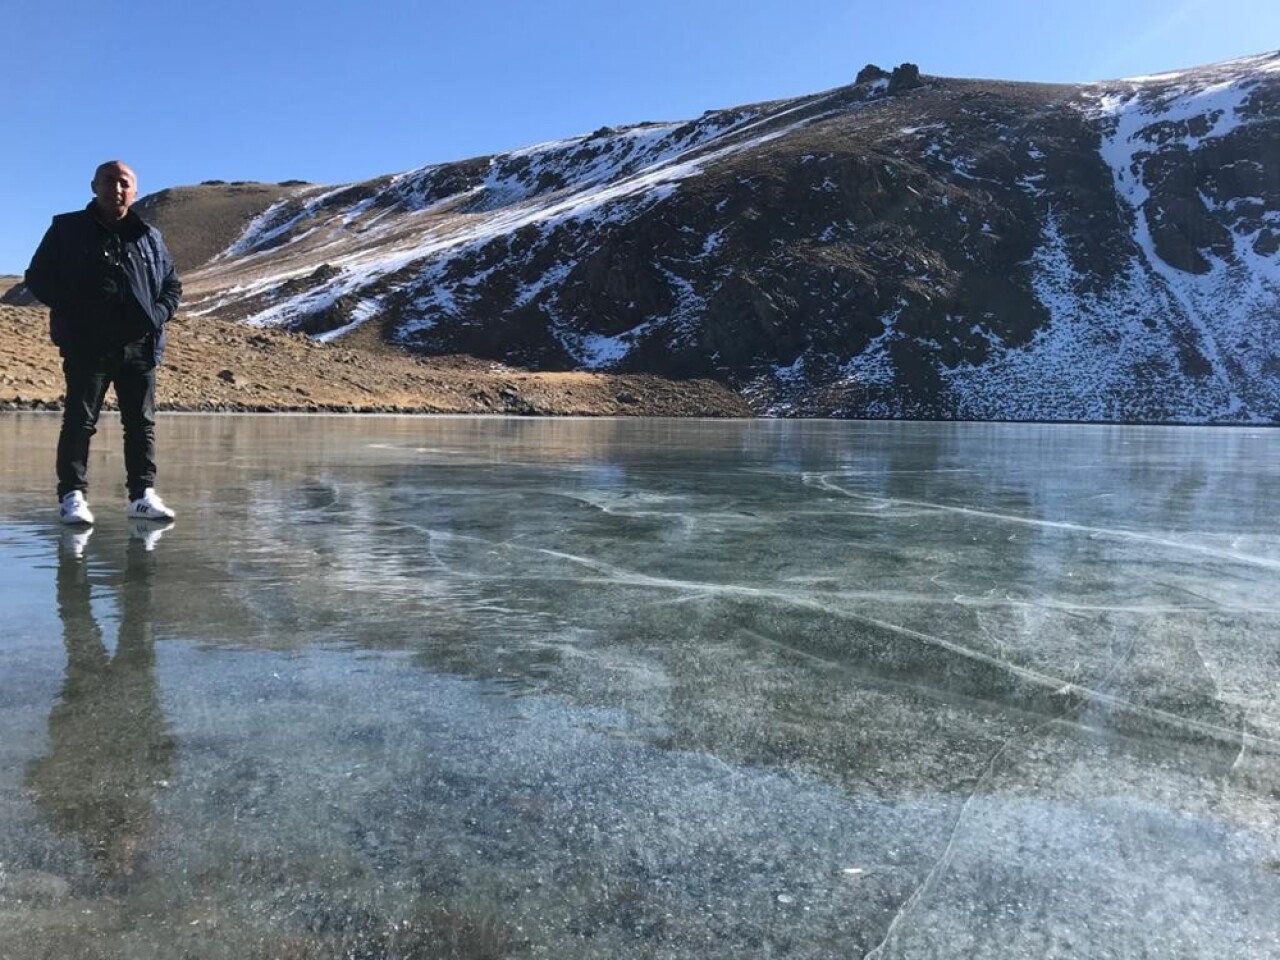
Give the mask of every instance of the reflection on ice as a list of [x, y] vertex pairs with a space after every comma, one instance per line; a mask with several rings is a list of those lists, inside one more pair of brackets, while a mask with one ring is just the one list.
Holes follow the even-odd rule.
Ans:
[[0, 648], [0, 955], [19, 957], [744, 957], [1258, 957], [1280, 952], [1280, 663], [1273, 435], [1240, 431], [896, 424], [174, 417], [162, 421], [166, 495], [183, 509], [180, 527], [139, 530], [106, 513], [82, 536], [57, 529], [43, 467], [57, 422], [33, 415], [0, 422], [0, 608], [10, 626]]
[[24, 779], [33, 801], [56, 830], [74, 836], [87, 852], [94, 879], [111, 889], [133, 873], [152, 835], [151, 793], [171, 776], [174, 749], [159, 702], [155, 673], [152, 603], [154, 562], [143, 539], [130, 538], [119, 588], [118, 634], [110, 654], [90, 603], [90, 587], [83, 556], [90, 530], [62, 533], [56, 573], [56, 599], [66, 657], [65, 681], [48, 721], [48, 753], [30, 762]]

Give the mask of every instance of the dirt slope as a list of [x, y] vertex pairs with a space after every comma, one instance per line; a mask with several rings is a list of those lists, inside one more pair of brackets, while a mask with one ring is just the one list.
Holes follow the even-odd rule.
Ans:
[[[316, 411], [614, 416], [750, 416], [743, 400], [722, 386], [706, 380], [675, 381], [654, 376], [571, 373], [533, 373], [468, 357], [419, 358], [383, 344], [373, 330], [329, 347], [305, 336], [180, 315], [170, 326], [168, 350], [158, 378], [158, 404], [164, 410], [213, 411]], [[58, 409], [63, 390], [58, 353], [47, 338], [48, 314], [43, 307], [0, 305], [0, 409]], [[0, 289], [6, 289], [17, 278], [0, 278]]]

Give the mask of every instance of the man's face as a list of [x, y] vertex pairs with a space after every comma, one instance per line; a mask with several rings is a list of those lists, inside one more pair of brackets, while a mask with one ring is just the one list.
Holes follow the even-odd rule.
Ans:
[[136, 197], [137, 187], [136, 176], [130, 168], [122, 164], [112, 164], [100, 169], [91, 184], [95, 198], [97, 208], [101, 216], [110, 221], [120, 220], [125, 216]]

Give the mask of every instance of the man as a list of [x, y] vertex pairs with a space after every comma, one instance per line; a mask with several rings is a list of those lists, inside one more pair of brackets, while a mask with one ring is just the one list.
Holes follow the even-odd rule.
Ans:
[[182, 289], [172, 258], [159, 232], [130, 209], [138, 192], [135, 172], [118, 160], [98, 166], [91, 184], [94, 198], [84, 210], [55, 216], [24, 276], [27, 289], [50, 308], [50, 334], [63, 356], [65, 402], [56, 460], [61, 522], [68, 524], [92, 524], [94, 519], [86, 498], [89, 445], [109, 386], [114, 386], [123, 428], [129, 518], [171, 521], [175, 515], [155, 493], [155, 373], [165, 347], [165, 325], [176, 313]]

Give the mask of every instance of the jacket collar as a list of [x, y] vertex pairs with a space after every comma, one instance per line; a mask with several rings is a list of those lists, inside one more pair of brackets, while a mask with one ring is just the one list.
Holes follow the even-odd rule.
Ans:
[[[130, 239], [137, 239], [148, 231], [149, 226], [131, 207], [125, 217], [121, 228], [117, 232]], [[86, 206], [85, 210], [97, 225], [106, 230], [113, 230], [113, 228], [104, 223], [98, 214], [95, 201], [91, 200]]]

